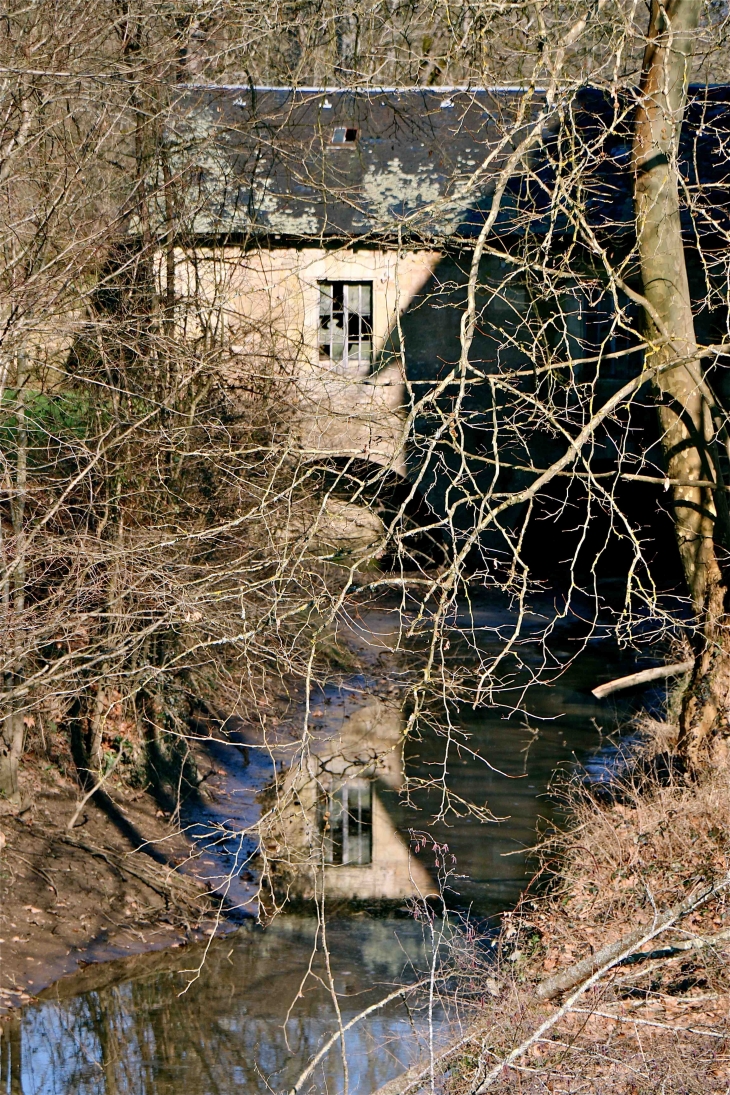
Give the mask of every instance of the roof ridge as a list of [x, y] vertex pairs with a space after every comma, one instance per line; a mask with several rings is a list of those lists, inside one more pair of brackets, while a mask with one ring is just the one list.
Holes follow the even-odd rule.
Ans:
[[[455, 85], [451, 86], [441, 85], [418, 85], [383, 87], [363, 87], [359, 88], [339, 87], [279, 85], [253, 85], [246, 83], [225, 84], [207, 83], [186, 83], [179, 86], [192, 90], [223, 90], [240, 91], [244, 90], [265, 91], [283, 91], [299, 93], [336, 94], [384, 94], [414, 92], [428, 92], [437, 94], [461, 92], [524, 92], [528, 90], [527, 85], [503, 85], [485, 86]], [[543, 92], [545, 88], [534, 88], [538, 92]]]

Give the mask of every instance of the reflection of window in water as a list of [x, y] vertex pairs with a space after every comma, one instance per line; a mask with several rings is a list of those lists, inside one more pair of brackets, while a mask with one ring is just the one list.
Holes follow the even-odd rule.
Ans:
[[352, 780], [332, 788], [323, 794], [319, 804], [319, 822], [323, 840], [324, 858], [326, 863], [346, 865], [370, 865], [372, 858], [372, 783], [366, 780]]
[[372, 283], [320, 282], [320, 309], [319, 358], [334, 363], [358, 365], [370, 364], [372, 357]]

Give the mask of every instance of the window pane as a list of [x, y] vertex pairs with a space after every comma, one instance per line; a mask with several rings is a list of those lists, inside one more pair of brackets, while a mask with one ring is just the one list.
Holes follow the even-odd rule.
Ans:
[[360, 286], [361, 294], [361, 305], [360, 314], [364, 316], [371, 317], [372, 312], [371, 307], [371, 298], [372, 292], [370, 284], [364, 284]]
[[333, 312], [331, 334], [331, 357], [333, 361], [339, 361], [342, 359], [345, 345], [344, 316], [343, 312]]
[[343, 831], [343, 815], [341, 799], [336, 793], [323, 796], [320, 805], [320, 829], [323, 839], [323, 848], [324, 858], [327, 863], [342, 864]]
[[326, 283], [320, 283], [320, 294], [319, 317], [320, 315], [318, 344], [319, 346], [319, 355], [320, 359], [329, 359], [331, 351], [330, 348], [330, 336], [332, 301], [332, 288], [330, 284]]
[[357, 781], [350, 783], [347, 789], [348, 793], [346, 814], [347, 828], [347, 857], [343, 862], [360, 865], [369, 864], [372, 860], [372, 784], [368, 781]]
[[320, 283], [320, 317], [329, 316], [332, 305], [332, 285], [329, 283]]
[[319, 353], [320, 359], [334, 362], [370, 363], [372, 358], [372, 285], [367, 283], [320, 282], [320, 318]]
[[351, 312], [364, 316], [370, 316], [371, 312], [371, 286], [368, 284], [351, 284], [347, 286], [348, 303], [348, 307]]

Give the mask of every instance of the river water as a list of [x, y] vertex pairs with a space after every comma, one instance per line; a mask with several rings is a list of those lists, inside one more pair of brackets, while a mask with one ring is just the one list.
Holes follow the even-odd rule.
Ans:
[[[73, 978], [64, 980], [5, 1027], [0, 1052], [0, 1090], [17, 1095], [255, 1095], [289, 1090], [316, 1051], [338, 1026], [330, 987], [334, 986], [343, 1024], [401, 984], [420, 979], [428, 971], [433, 953], [431, 930], [462, 935], [467, 912], [482, 932], [490, 918], [513, 905], [529, 876], [530, 862], [519, 852], [533, 843], [539, 818], [550, 819], [558, 806], [547, 792], [556, 770], [579, 771], [598, 779], [611, 763], [613, 747], [607, 738], [629, 707], [596, 703], [589, 692], [595, 684], [635, 668], [632, 656], [619, 653], [610, 639], [595, 638], [583, 648], [567, 625], [552, 646], [555, 658], [575, 658], [554, 686], [530, 688], [521, 715], [506, 718], [506, 708], [457, 713], [458, 728], [468, 733], [468, 752], [452, 749], [448, 758], [449, 786], [460, 798], [485, 803], [499, 822], [486, 823], [468, 815], [435, 825], [429, 822], [437, 792], [415, 794], [415, 811], [402, 807], [392, 771], [375, 780], [371, 865], [340, 868], [344, 891], [361, 897], [352, 911], [338, 902], [326, 928], [331, 972], [326, 971], [316, 917], [307, 909], [278, 917], [265, 930], [251, 920], [212, 942], [114, 963], [84, 972], [84, 992]], [[424, 1013], [399, 999], [354, 1026], [346, 1036], [349, 1095], [368, 1095], [427, 1051], [428, 1027]], [[397, 735], [402, 719], [396, 698], [384, 703], [382, 671], [388, 627], [374, 615], [360, 623], [360, 641], [371, 648], [371, 672], [313, 695], [315, 731], [325, 738], [338, 725]], [[418, 886], [435, 877], [434, 842], [455, 872], [449, 879], [450, 903], [460, 914], [446, 921], [415, 918], [406, 901], [397, 902], [405, 865]], [[207, 821], [250, 822], [254, 783], [265, 776], [264, 757], [242, 768], [239, 752], [231, 759], [226, 796], [208, 810]], [[444, 737], [427, 734], [411, 748], [411, 773], [431, 776], [443, 762]], [[342, 1058], [334, 1046], [303, 1090], [340, 1093], [344, 1083]], [[452, 1035], [459, 1013], [436, 1008], [432, 1034], [436, 1041]], [[486, 612], [481, 644], [498, 643], [501, 620]], [[409, 829], [429, 832], [418, 857], [408, 853]], [[457, 639], [453, 659], [468, 657]], [[231, 849], [218, 853], [229, 871]], [[246, 884], [232, 895], [246, 901]]]

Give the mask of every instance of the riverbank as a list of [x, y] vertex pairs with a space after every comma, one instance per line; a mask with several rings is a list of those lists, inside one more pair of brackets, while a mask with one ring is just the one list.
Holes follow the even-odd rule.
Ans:
[[[30, 805], [22, 813], [0, 813], [0, 1021], [61, 979], [87, 969], [90, 981], [105, 980], [100, 966], [171, 947], [177, 948], [225, 933], [257, 913], [257, 878], [243, 860], [255, 858], [256, 833], [242, 841], [238, 833], [256, 825], [260, 814], [259, 794], [270, 782], [276, 758], [300, 735], [304, 703], [295, 691], [282, 685], [260, 697], [261, 711], [227, 725], [225, 736], [203, 722], [188, 742], [188, 761], [198, 783], [197, 790], [187, 787], [181, 810], [169, 809], [176, 797], [168, 786], [158, 793], [152, 786], [134, 787], [115, 774], [77, 811], [83, 795], [74, 776], [71, 758], [26, 753], [21, 774], [23, 799]], [[388, 694], [386, 678], [371, 683], [373, 695]], [[314, 708], [315, 721], [325, 712]]]
[[188, 858], [191, 850], [176, 817], [165, 812], [148, 789], [134, 789], [119, 782], [85, 804], [72, 830], [67, 827], [79, 804], [79, 785], [55, 766], [30, 757], [23, 766], [23, 788], [30, 805], [21, 815], [0, 817], [0, 1015], [24, 1003], [59, 978], [89, 964], [188, 942], [213, 929], [219, 902], [211, 900], [204, 882], [177, 870]]

